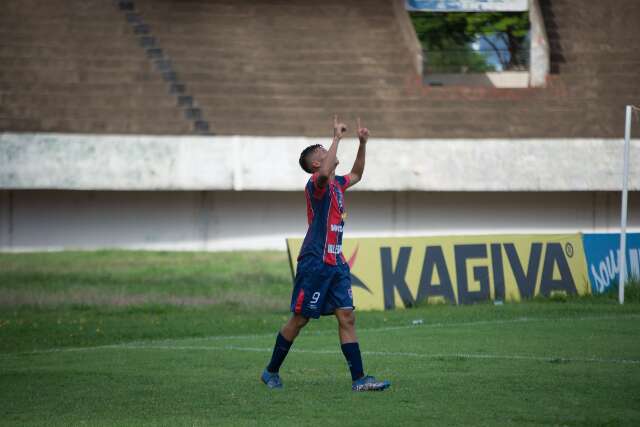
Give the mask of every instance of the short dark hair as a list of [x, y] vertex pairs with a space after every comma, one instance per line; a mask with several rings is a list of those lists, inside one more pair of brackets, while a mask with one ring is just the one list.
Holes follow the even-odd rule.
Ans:
[[312, 173], [313, 171], [307, 161], [307, 156], [313, 152], [317, 149], [322, 147], [322, 145], [320, 144], [315, 144], [307, 147], [302, 151], [299, 159], [299, 163], [301, 167], [304, 171], [308, 173]]

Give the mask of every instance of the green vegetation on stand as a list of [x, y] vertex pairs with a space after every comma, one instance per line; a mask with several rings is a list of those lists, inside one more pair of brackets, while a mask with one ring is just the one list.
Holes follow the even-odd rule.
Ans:
[[[528, 45], [529, 21], [527, 12], [489, 13], [482, 12], [454, 13], [433, 13], [415, 12], [410, 14], [416, 32], [425, 52], [426, 67], [433, 72], [481, 72], [492, 71], [496, 68], [488, 62], [486, 56], [472, 49], [470, 44], [477, 40], [482, 40], [491, 47], [504, 70], [514, 70], [525, 69], [528, 61]], [[498, 40], [505, 46], [506, 50], [499, 45]]]

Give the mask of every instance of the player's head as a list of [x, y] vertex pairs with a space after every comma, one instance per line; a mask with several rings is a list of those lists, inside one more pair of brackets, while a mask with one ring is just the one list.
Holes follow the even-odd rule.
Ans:
[[[299, 163], [302, 168], [305, 172], [313, 174], [319, 169], [322, 162], [329, 152], [320, 144], [314, 144], [316, 145], [311, 145], [305, 148], [302, 152], [299, 159]], [[336, 165], [338, 162], [336, 158]]]

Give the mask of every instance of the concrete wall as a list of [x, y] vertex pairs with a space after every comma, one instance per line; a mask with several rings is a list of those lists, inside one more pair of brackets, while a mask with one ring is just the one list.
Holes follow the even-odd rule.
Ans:
[[[114, 248], [184, 250], [284, 249], [284, 237], [303, 236], [306, 229], [305, 199], [302, 192], [274, 191], [139, 191], [2, 190], [0, 194], [0, 251]], [[567, 232], [616, 232], [619, 226], [619, 193], [607, 192], [381, 192], [361, 191], [347, 193], [346, 237], [355, 236]], [[630, 231], [640, 231], [640, 192], [632, 192], [630, 196], [629, 221]]]
[[[207, 250], [284, 248], [284, 237], [303, 235], [306, 230], [305, 200], [301, 190], [308, 177], [297, 165], [301, 148], [314, 143], [327, 143], [327, 139], [273, 137], [174, 137], [0, 133], [0, 251], [115, 248]], [[619, 221], [619, 190], [621, 186], [622, 141], [596, 139], [397, 140], [373, 139], [369, 142], [365, 178], [347, 195], [347, 236], [604, 231], [616, 231]], [[629, 223], [632, 230], [640, 231], [640, 141], [634, 140], [632, 145]], [[338, 173], [348, 173], [354, 158], [357, 142], [349, 138], [341, 144]]]
[[[329, 138], [281, 137], [194, 137], [0, 133], [0, 189], [153, 190], [231, 190], [296, 191], [303, 187], [307, 177], [298, 164], [299, 153], [307, 144], [329, 144]], [[619, 139], [377, 139], [374, 132], [367, 148], [367, 163], [364, 180], [353, 190], [362, 191], [615, 191], [621, 188], [623, 140]], [[350, 170], [357, 148], [357, 141], [352, 137], [341, 142], [339, 154], [341, 163], [336, 172], [345, 174]], [[640, 140], [632, 140], [630, 190], [640, 190]]]

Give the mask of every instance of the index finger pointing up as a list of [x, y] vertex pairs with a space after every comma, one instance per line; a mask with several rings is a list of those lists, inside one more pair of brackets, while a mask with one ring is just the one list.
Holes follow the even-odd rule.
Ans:
[[359, 131], [361, 128], [361, 121], [359, 116], [357, 119], [357, 127]]

